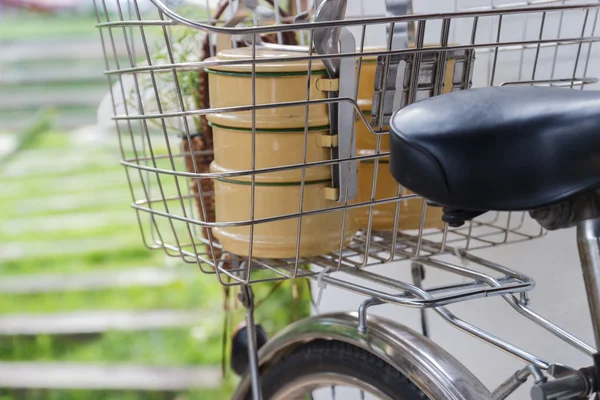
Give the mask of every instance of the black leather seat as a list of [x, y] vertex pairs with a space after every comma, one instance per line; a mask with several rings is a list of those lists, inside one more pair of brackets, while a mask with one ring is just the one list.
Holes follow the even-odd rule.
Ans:
[[452, 93], [417, 102], [397, 112], [391, 120], [391, 153], [390, 168], [395, 179], [409, 189], [435, 203], [452, 209], [481, 211], [496, 210], [504, 211], [531, 210], [556, 203], [581, 193], [600, 187], [600, 92], [543, 87], [490, 87]]

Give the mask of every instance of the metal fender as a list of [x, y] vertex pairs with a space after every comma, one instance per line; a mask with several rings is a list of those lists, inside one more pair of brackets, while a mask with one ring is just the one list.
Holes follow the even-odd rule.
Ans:
[[[358, 332], [358, 313], [336, 313], [316, 316], [299, 321], [291, 325], [267, 342], [259, 352], [260, 368], [264, 371], [276, 364], [278, 360], [304, 344], [316, 340], [334, 340], [352, 344], [376, 355], [394, 367], [408, 378], [432, 400], [474, 400], [491, 399], [491, 395], [487, 388], [465, 367], [446, 351], [424, 336], [402, 325], [380, 317], [368, 316], [368, 331], [365, 335]], [[244, 400], [250, 384], [249, 376], [245, 375], [232, 399], [236, 400]]]

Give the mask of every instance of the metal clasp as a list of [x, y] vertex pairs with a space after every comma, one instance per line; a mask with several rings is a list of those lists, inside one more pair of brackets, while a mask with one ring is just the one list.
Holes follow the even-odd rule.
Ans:
[[316, 81], [316, 86], [317, 90], [325, 92], [338, 92], [340, 87], [339, 79], [331, 79], [321, 78]]
[[317, 137], [317, 145], [322, 148], [334, 148], [338, 147], [339, 139], [338, 140], [338, 135], [322, 135]]

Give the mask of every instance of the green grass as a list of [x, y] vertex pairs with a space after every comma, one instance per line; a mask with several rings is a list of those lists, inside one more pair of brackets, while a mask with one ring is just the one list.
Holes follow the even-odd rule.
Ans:
[[[133, 303], [138, 310], [147, 306], [153, 307], [190, 306], [206, 309], [208, 317], [199, 326], [185, 329], [169, 329], [140, 332], [108, 332], [102, 335], [73, 337], [53, 337], [45, 335], [34, 337], [0, 337], [0, 360], [24, 361], [28, 360], [111, 363], [126, 363], [156, 365], [217, 365], [221, 362], [222, 344], [222, 330], [224, 314], [221, 310], [222, 293], [213, 278], [208, 276], [201, 279], [202, 283], [189, 284], [187, 291], [171, 287], [169, 291], [150, 288], [116, 291], [99, 291], [97, 297], [87, 295], [73, 294], [57, 297], [66, 299], [62, 308], [59, 301], [52, 301], [53, 309], [44, 310], [45, 306], [39, 304], [39, 300], [48, 300], [52, 295], [36, 296], [2, 296], [3, 312], [10, 305], [22, 311], [52, 311], [70, 309], [87, 309], [90, 304], [108, 308], [112, 306], [130, 308]], [[291, 322], [293, 318], [295, 303], [288, 282], [257, 308], [257, 320], [271, 336]], [[255, 288], [257, 301], [263, 298], [272, 288], [268, 285], [261, 285]], [[244, 311], [241, 307], [233, 312], [234, 327], [242, 321]], [[308, 304], [303, 302], [297, 310], [296, 319], [308, 312]], [[306, 294], [306, 284], [299, 284], [301, 297]], [[22, 306], [15, 305], [18, 300], [24, 301]], [[199, 293], [193, 293], [193, 288], [199, 289]], [[115, 299], [109, 299], [109, 294], [113, 295]], [[33, 298], [25, 302], [26, 297]]]
[[[61, 112], [57, 117], [72, 117], [92, 115], [96, 107], [92, 107], [91, 105], [81, 104], [60, 104], [54, 108]], [[29, 119], [32, 113], [40, 109], [40, 106], [35, 104], [31, 104], [26, 107], [22, 107], [18, 109], [14, 109], [11, 107], [0, 110], [0, 118], [5, 119], [10, 118]]]
[[[85, 80], [81, 81], [74, 80], [62, 82], [61, 81], [39, 82], [21, 82], [17, 84], [0, 84], [0, 93], [4, 94], [14, 90], [18, 87], [19, 95], [22, 96], [28, 95], [33, 96], [39, 95], [40, 91], [50, 91], [53, 93], [73, 93], [74, 90], [85, 93], [87, 91], [99, 92], [105, 90], [108, 94], [108, 87], [106, 79], [103, 76], [99, 75], [98, 79], [94, 81]], [[35, 71], [31, 71], [32, 75]]]
[[[100, 307], [105, 310], [129, 310], [133, 308], [137, 310], [147, 310], [164, 308], [175, 309], [195, 309], [200, 305], [209, 308], [218, 308], [220, 304], [220, 291], [211, 279], [202, 279], [199, 272], [195, 279], [177, 281], [162, 287], [131, 287], [107, 290], [40, 294], [16, 295], [0, 295], [0, 313], [10, 313], [17, 309], [24, 313], [47, 313], [77, 311], [82, 309]], [[190, 271], [194, 272], [193, 267], [189, 267]]]
[[[20, 227], [13, 227], [19, 230], [14, 230], [10, 229], [4, 230], [0, 227], [0, 242], [7, 244], [15, 241], [22, 242], [47, 241], [52, 233], [60, 233], [60, 240], [79, 239], [82, 237], [82, 232], [85, 236], [92, 237], [108, 237], [119, 235], [125, 239], [138, 234], [134, 229], [138, 226], [134, 213], [125, 214], [121, 211], [116, 218], [112, 218], [107, 214], [105, 219], [99, 219], [95, 216], [101, 217], [103, 214], [90, 214], [90, 219], [86, 224], [85, 220], [86, 214], [81, 214], [76, 226], [70, 227], [69, 225], [63, 226], [56, 224], [44, 227], [39, 225], [35, 217], [19, 219]], [[117, 218], [120, 216], [126, 216], [126, 218]], [[58, 222], [56, 218], [52, 219]]]
[[68, 136], [64, 132], [60, 131], [51, 128], [42, 135], [38, 136], [34, 142], [28, 144], [27, 149], [41, 149], [46, 150], [59, 149], [63, 151], [70, 146], [70, 141]]
[[201, 328], [169, 329], [138, 332], [107, 332], [101, 335], [73, 337], [55, 337], [44, 335], [33, 337], [7, 337], [0, 339], [0, 358], [4, 360], [19, 361], [36, 360], [46, 362], [63, 362], [109, 364], [128, 364], [160, 366], [209, 365], [219, 365], [221, 358], [221, 327], [218, 320], [204, 322]]
[[48, 111], [43, 111], [35, 115], [29, 128], [19, 135], [19, 141], [14, 151], [0, 158], [0, 168], [16, 154], [17, 154], [19, 150], [27, 148], [29, 144], [35, 142], [38, 136], [48, 131], [52, 123], [54, 116], [52, 112]]
[[[0, 271], [3, 275], [60, 274], [74, 274], [95, 271], [164, 266], [168, 261], [163, 251], [150, 251], [143, 247], [134, 211], [127, 211], [131, 199], [123, 167], [118, 164], [117, 136], [111, 146], [73, 142], [73, 137], [52, 129], [33, 136], [4, 166], [14, 172], [29, 165], [25, 176], [5, 176], [0, 173], [1, 198], [0, 219], [0, 247], [15, 244], [26, 250], [20, 258], [0, 261]], [[163, 287], [141, 287], [28, 295], [0, 294], [0, 314], [31, 313], [58, 313], [88, 310], [130, 310], [175, 309], [195, 310], [209, 316], [200, 326], [182, 329], [169, 329], [140, 332], [107, 332], [101, 335], [72, 337], [0, 337], [0, 361], [55, 361], [97, 364], [115, 363], [161, 365], [220, 365], [222, 352], [222, 331], [226, 313], [223, 308], [223, 291], [215, 276], [200, 274], [196, 265], [178, 265], [177, 267], [197, 274]], [[54, 390], [50, 391], [15, 391], [0, 389], [0, 400], [72, 400], [105, 399], [134, 400], [139, 399], [216, 400], [229, 398], [232, 389], [230, 380], [226, 380], [222, 389], [211, 391], [194, 391], [174, 394], [119, 391]], [[301, 281], [294, 291], [290, 282], [283, 283], [256, 311], [256, 319], [271, 336], [294, 320], [309, 314], [309, 308], [307, 284]], [[69, 251], [64, 243], [103, 243], [107, 238], [118, 244], [118, 251], [110, 247], [86, 251]], [[53, 167], [74, 152], [90, 155], [72, 163], [72, 171]], [[77, 226], [77, 219], [104, 214], [118, 217], [108, 218], [95, 226]], [[230, 326], [234, 328], [244, 319], [244, 309], [239, 305], [232, 306]], [[255, 285], [255, 296], [259, 302], [271, 293], [272, 284]], [[173, 179], [163, 181], [167, 195], [175, 194]], [[61, 207], [61, 197], [67, 201], [73, 194], [78, 198], [67, 207]], [[53, 251], [46, 254], [41, 246], [47, 246]], [[231, 289], [230, 300], [236, 297], [236, 291]], [[45, 222], [50, 229], [35, 225]], [[115, 160], [114, 165], [109, 162], [113, 155]], [[0, 36], [7, 27], [1, 26]], [[28, 162], [35, 157], [35, 164]]]
[[99, 391], [93, 392], [77, 390], [67, 391], [41, 391], [37, 390], [24, 393], [20, 391], [12, 391], [0, 389], [0, 400], [11, 400], [15, 399], [22, 400], [78, 400], [82, 399], [89, 400], [208, 400], [225, 399], [229, 398], [229, 390], [225, 388], [223, 389], [191, 391], [184, 393], [157, 393], [122, 391]]
[[[114, 171], [103, 171], [97, 174], [89, 174], [83, 177], [77, 174], [70, 173], [60, 174], [53, 178], [46, 176], [40, 176], [34, 179], [25, 177], [5, 178], [0, 180], [4, 192], [0, 192], [0, 197], [3, 203], [9, 200], [14, 201], [18, 201], [22, 198], [40, 198], [61, 194], [65, 195], [74, 194], [88, 193], [92, 190], [91, 195], [97, 190], [121, 190], [126, 195], [130, 194], [126, 185], [126, 177], [123, 169]], [[138, 183], [136, 187], [141, 187]]]
[[41, 13], [23, 12], [15, 12], [6, 15], [3, 19], [0, 25], [0, 40], [8, 41], [17, 40], [32, 40], [42, 38], [70, 38], [93, 37], [97, 34], [95, 26], [96, 24], [96, 18], [91, 15], [87, 16], [53, 15]]
[[37, 257], [25, 257], [15, 260], [0, 261], [0, 269], [3, 275], [32, 274], [39, 273], [71, 273], [113, 269], [124, 269], [141, 266], [159, 266], [164, 264], [164, 256], [159, 252], [151, 252], [145, 249], [138, 241], [135, 245], [116, 252], [108, 250], [104, 251], [93, 251], [80, 254], [64, 254], [48, 257], [39, 258]]
[[21, 218], [27, 216], [31, 217], [50, 216], [67, 215], [73, 212], [72, 210], [76, 209], [78, 213], [90, 212], [107, 211], [123, 212], [131, 204], [131, 198], [129, 194], [117, 191], [115, 192], [102, 192], [94, 197], [90, 196], [86, 193], [66, 195], [59, 194], [46, 197], [46, 201], [41, 203], [35, 199], [28, 199], [17, 201], [4, 200], [7, 204], [5, 209], [0, 211], [0, 216], [5, 215], [17, 218]]
[[[0, 272], [3, 276], [42, 274], [75, 274], [95, 271], [164, 266], [168, 261], [164, 251], [147, 251], [141, 240], [134, 211], [127, 209], [131, 200], [125, 173], [118, 163], [117, 135], [111, 146], [74, 142], [70, 136], [46, 126], [43, 132], [24, 136], [23, 147], [0, 168], [0, 247], [15, 244], [25, 250], [19, 258], [0, 261]], [[0, 314], [33, 313], [59, 313], [89, 310], [130, 310], [175, 309], [195, 310], [209, 316], [197, 327], [136, 332], [109, 332], [99, 335], [56, 337], [42, 335], [35, 337], [0, 337], [0, 361], [43, 361], [100, 364], [120, 363], [164, 366], [205, 365], [220, 366], [222, 354], [223, 292], [215, 277], [202, 275], [194, 264], [177, 267], [196, 274], [162, 287], [143, 287], [26, 295], [0, 294]], [[99, 41], [94, 16], [55, 16], [22, 12], [5, 15], [0, 26], [0, 41], [70, 38], [88, 38]], [[222, 389], [171, 393], [143, 393], [126, 391], [52, 390], [17, 391], [0, 389], [0, 400], [103, 400], [172, 399], [183, 400], [228, 399], [232, 390], [231, 380], [226, 380]], [[306, 305], [298, 308], [289, 288], [276, 291], [271, 300], [257, 309], [257, 318], [272, 335], [289, 322], [293, 310], [305, 313]], [[105, 78], [99, 76], [92, 82], [57, 82], [19, 86], [26, 95], [34, 96], [44, 91], [103, 90], [106, 86]], [[84, 118], [94, 122], [96, 109], [75, 105], [59, 109], [58, 118]], [[59, 59], [45, 63], [12, 64], [9, 68], [34, 70], [81, 66], [77, 61], [65, 63]], [[0, 112], [0, 120], [23, 121], [25, 126], [32, 126], [35, 120], [30, 109]], [[103, 243], [106, 238], [119, 244], [118, 250], [109, 247], [86, 251], [70, 251], [64, 243]], [[118, 216], [95, 226], [71, 226], [73, 219], [102, 214]], [[232, 323], [235, 327], [243, 318], [243, 309], [233, 311]], [[266, 296], [270, 289], [265, 286], [256, 289], [258, 299]], [[0, 86], [0, 95], [12, 92], [17, 86]], [[61, 207], [61, 197], [68, 201], [71, 194], [78, 197], [66, 207]], [[42, 218], [52, 222], [49, 228], [37, 227]], [[174, 193], [172, 180], [164, 185], [169, 195]], [[70, 157], [72, 153], [85, 154], [84, 158]], [[44, 253], [42, 246], [48, 246], [52, 253]]]

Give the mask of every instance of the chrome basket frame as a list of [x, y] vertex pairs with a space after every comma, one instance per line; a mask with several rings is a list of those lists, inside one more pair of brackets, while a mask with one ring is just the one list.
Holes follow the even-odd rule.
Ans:
[[[474, 51], [479, 59], [472, 65], [467, 63], [466, 68], [482, 68], [485, 79], [475, 73], [473, 86], [519, 84], [557, 85], [581, 89], [594, 86], [598, 79], [587, 76], [593, 45], [600, 37], [594, 37], [599, 4], [582, 5], [578, 2], [546, 0], [432, 14], [354, 19], [326, 22], [308, 22], [248, 27], [222, 27], [223, 21], [192, 21], [176, 13], [159, 0], [151, 0], [157, 9], [157, 20], [140, 16], [136, 1], [128, 17], [120, 9], [116, 20], [112, 20], [102, 0], [95, 0], [100, 31], [106, 58], [106, 73], [110, 86], [121, 149], [121, 162], [125, 167], [144, 242], [149, 249], [162, 249], [169, 255], [197, 265], [202, 272], [216, 274], [220, 283], [227, 286], [286, 279], [339, 270], [360, 272], [360, 268], [400, 260], [430, 258], [457, 250], [464, 251], [532, 239], [544, 235], [543, 228], [532, 228], [526, 213], [501, 213], [477, 219], [460, 228], [424, 229], [426, 203], [416, 195], [401, 195], [383, 199], [375, 199], [375, 181], [370, 201], [354, 204], [347, 200], [325, 210], [299, 211], [293, 214], [236, 221], [205, 222], [198, 214], [188, 184], [191, 179], [196, 181], [251, 176], [252, 192], [250, 208], [254, 209], [254, 177], [265, 173], [340, 164], [342, 159], [220, 173], [186, 172], [180, 165], [185, 154], [171, 143], [174, 136], [165, 123], [170, 119], [179, 120], [182, 134], [193, 135], [192, 118], [217, 112], [247, 111], [303, 105], [350, 103], [359, 119], [377, 139], [377, 153], [372, 155], [347, 157], [343, 160], [374, 162], [374, 177], [382, 160], [390, 154], [380, 150], [382, 136], [388, 134], [383, 128], [383, 114], [369, 119], [361, 110], [355, 98], [336, 98], [222, 108], [188, 109], [176, 73], [219, 65], [252, 64], [252, 80], [256, 80], [255, 66], [271, 60], [198, 61], [176, 62], [169, 30], [181, 25], [197, 30], [203, 34], [235, 34], [253, 38], [252, 46], [256, 49], [258, 34], [296, 30], [311, 38], [314, 29], [320, 27], [346, 27], [360, 30], [357, 53], [318, 55], [312, 51], [280, 61], [292, 61], [355, 58], [360, 66], [364, 56], [377, 56], [382, 69], [378, 78], [382, 87], [394, 58], [413, 58], [413, 66], [405, 77], [412, 80], [421, 73], [422, 54], [434, 54], [443, 68], [446, 55], [454, 52]], [[422, 202], [421, 227], [415, 231], [378, 232], [369, 227], [358, 232], [349, 244], [340, 246], [337, 252], [317, 257], [300, 257], [299, 247], [302, 231], [298, 229], [296, 258], [286, 260], [270, 260], [247, 257], [228, 255], [226, 259], [233, 259], [233, 266], [213, 256], [220, 247], [209, 237], [202, 237], [202, 228], [248, 226], [252, 233], [255, 225], [294, 217], [300, 221], [308, 216], [333, 211], [347, 212], [359, 208], [368, 208], [371, 222], [374, 206], [396, 203], [396, 222], [402, 201]], [[369, 27], [386, 27], [392, 32], [395, 24], [416, 24], [416, 44], [414, 48], [392, 49], [392, 34], [386, 37], [388, 49], [365, 52], [365, 41]], [[498, 81], [497, 65], [503, 54], [515, 54], [520, 60], [516, 79]], [[158, 63], [152, 59], [149, 38], [150, 29], [159, 30], [168, 52], [168, 59]], [[577, 50], [571, 77], [557, 75], [559, 50], [573, 48]], [[160, 76], [172, 80], [178, 95], [173, 109], [166, 109], [161, 102]], [[524, 21], [522, 40], [502, 40], [503, 24], [515, 23], [510, 17], [517, 17]], [[564, 18], [578, 11], [582, 17], [581, 36], [562, 34]], [[139, 85], [143, 77], [149, 77], [157, 104], [155, 112], [145, 111], [145, 99]], [[548, 77], [540, 78], [539, 55], [548, 49], [553, 55], [552, 67]], [[471, 23], [469, 38], [463, 41], [456, 38], [452, 24]], [[417, 99], [417, 82], [410, 82], [403, 95], [402, 106]], [[558, 32], [549, 38], [544, 29], [546, 20], [559, 17]], [[424, 47], [425, 37], [430, 37], [428, 22], [439, 35], [439, 46]], [[432, 79], [426, 97], [441, 93], [441, 79]], [[117, 54], [122, 45], [127, 52], [127, 67], [120, 63]], [[490, 39], [482, 41], [480, 32], [487, 23]], [[151, 135], [149, 125], [153, 122], [159, 123], [159, 133]], [[127, 83], [135, 99], [127, 106]], [[302, 270], [301, 266], [311, 263], [313, 271]], [[578, 74], [580, 59], [585, 63], [582, 74]], [[473, 294], [466, 288], [463, 299], [469, 299]], [[467, 87], [464, 82], [452, 90], [461, 90]], [[537, 17], [538, 22], [534, 31], [530, 26]], [[531, 68], [531, 75], [525, 75], [526, 68]], [[204, 208], [204, 194], [199, 198]], [[114, 38], [122, 35], [121, 43]]]

